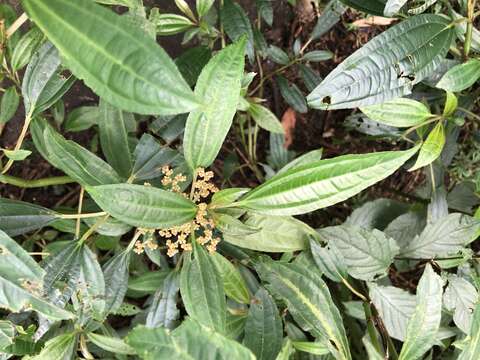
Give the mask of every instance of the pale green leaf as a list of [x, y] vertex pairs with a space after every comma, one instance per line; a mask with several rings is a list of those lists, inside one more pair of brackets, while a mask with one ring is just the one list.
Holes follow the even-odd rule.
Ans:
[[12, 87], [7, 88], [3, 94], [1, 99], [0, 106], [0, 128], [4, 124], [11, 120], [11, 119], [15, 114], [18, 108], [19, 104], [20, 98], [16, 90], [15, 86], [10, 86]]
[[248, 110], [248, 112], [252, 117], [258, 126], [270, 132], [283, 134], [284, 130], [282, 125], [278, 118], [267, 108], [261, 105], [253, 103], [250, 103]]
[[473, 316], [472, 323], [470, 331], [470, 337], [467, 345], [461, 353], [458, 358], [458, 360], [476, 360], [480, 351], [480, 305], [477, 304], [474, 311]]
[[361, 111], [372, 120], [387, 125], [397, 127], [411, 127], [422, 123], [433, 116], [424, 104], [415, 100], [404, 98], [399, 98], [394, 100], [388, 101], [380, 104], [363, 107], [362, 106]]
[[1, 150], [5, 155], [7, 158], [16, 161], [20, 161], [25, 159], [29, 156], [30, 156], [32, 152], [28, 150], [23, 150], [21, 149], [17, 150], [13, 150], [1, 149]]
[[37, 355], [32, 357], [31, 360], [70, 360], [74, 357], [76, 342], [77, 344], [77, 337], [75, 333], [67, 333], [65, 334], [59, 335], [51, 339], [46, 342], [44, 347], [41, 352]]
[[436, 87], [452, 92], [459, 92], [473, 85], [480, 77], [480, 60], [476, 59], [471, 59], [466, 62], [462, 64], [457, 65], [453, 67], [447, 71], [436, 85]]
[[235, 265], [220, 254], [215, 252], [211, 257], [216, 268], [223, 282], [224, 290], [226, 295], [230, 298], [240, 303], [244, 303], [246, 304], [250, 303], [250, 294], [247, 287], [245, 281]]
[[124, 342], [122, 339], [103, 335], [92, 333], [88, 333], [87, 337], [91, 342], [104, 350], [114, 354], [128, 355], [132, 355], [136, 354], [135, 350]]
[[441, 121], [436, 124], [436, 125], [432, 131], [428, 135], [419, 152], [418, 157], [413, 167], [408, 170], [410, 171], [414, 171], [430, 164], [434, 161], [440, 156], [443, 149], [446, 141], [446, 137], [444, 127]]
[[44, 36], [38, 28], [34, 27], [24, 34], [15, 47], [12, 55], [11, 62], [11, 66], [13, 71], [15, 72], [27, 65], [31, 58], [33, 54], [38, 48], [41, 44], [44, 38]]
[[470, 282], [453, 274], [448, 276], [448, 284], [445, 290], [444, 297], [444, 305], [447, 310], [453, 312], [453, 320], [456, 326], [462, 331], [467, 334], [469, 334], [472, 323], [473, 311], [479, 299], [479, 295], [477, 290]]

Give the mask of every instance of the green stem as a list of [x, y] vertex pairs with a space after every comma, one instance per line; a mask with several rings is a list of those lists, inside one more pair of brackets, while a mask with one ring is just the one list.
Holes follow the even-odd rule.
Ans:
[[372, 313], [370, 303], [366, 302], [363, 302], [363, 307], [367, 323], [367, 330], [372, 344], [378, 352], [379, 354], [383, 354], [382, 348], [378, 339], [376, 331]]
[[73, 179], [67, 176], [63, 176], [44, 178], [40, 179], [28, 180], [8, 175], [0, 175], [0, 183], [12, 185], [23, 188], [36, 188], [57, 185], [62, 185], [76, 182]]
[[468, 0], [467, 5], [467, 16], [468, 20], [467, 25], [465, 37], [464, 50], [464, 55], [465, 59], [468, 59], [471, 47], [472, 37], [473, 28], [474, 12], [475, 4], [476, 0]]
[[263, 85], [265, 81], [282, 72], [291, 66], [295, 64], [301, 60], [299, 59], [294, 59], [294, 60], [281, 67], [269, 74], [265, 76], [261, 79], [259, 83], [253, 90], [249, 92], [248, 96], [250, 97], [254, 95]]

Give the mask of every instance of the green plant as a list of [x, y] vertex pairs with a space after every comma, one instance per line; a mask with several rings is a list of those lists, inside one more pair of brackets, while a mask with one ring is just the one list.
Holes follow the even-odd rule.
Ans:
[[[474, 113], [477, 92], [474, 86], [480, 75], [480, 37], [474, 26], [476, 2], [345, 0], [313, 4], [321, 13], [313, 32], [303, 41], [299, 36], [288, 49], [267, 43], [262, 31], [273, 22], [273, 1], [256, 0], [254, 24], [240, 4], [231, 0], [196, 0], [194, 9], [184, 0], [173, 1], [181, 14], [144, 6], [141, 0], [21, 0], [25, 13], [18, 17], [8, 5], [0, 5], [0, 45], [4, 84], [0, 109], [0, 134], [23, 103], [25, 118], [14, 149], [3, 149], [0, 182], [22, 188], [41, 188], [73, 184], [78, 205], [51, 207], [7, 197], [0, 198], [0, 325], [0, 358], [38, 359], [109, 358], [176, 359], [425, 359], [476, 359], [480, 327], [478, 256], [473, 244], [480, 233], [480, 219], [472, 213], [478, 203], [473, 184], [465, 181], [449, 189], [445, 180], [461, 126], [479, 117]], [[377, 136], [387, 135], [393, 150], [322, 158], [322, 148], [298, 156], [285, 148], [285, 128], [266, 102], [265, 85], [272, 84], [290, 108], [300, 114], [313, 110], [360, 109], [349, 119], [362, 132]], [[343, 61], [322, 80], [311, 64], [334, 58], [328, 49], [308, 49], [340, 20], [347, 7], [375, 15], [398, 16], [399, 20]], [[343, 223], [315, 229], [297, 217], [340, 204], [392, 175], [401, 168], [424, 171], [428, 181], [413, 194], [402, 194], [414, 202], [379, 199], [359, 205]], [[38, 154], [64, 174], [29, 181], [10, 174], [20, 162]], [[79, 79], [99, 97], [99, 102], [66, 110], [66, 94]], [[174, 60], [156, 43], [156, 36], [183, 35], [183, 44], [195, 44]], [[230, 186], [233, 171], [249, 171], [254, 185]], [[263, 164], [257, 152], [263, 131], [270, 135], [270, 153]], [[243, 163], [221, 153], [230, 133]], [[88, 130], [87, 144], [67, 139], [61, 132], [77, 133]], [[121, 16], [108, 6], [119, 6], [128, 10]], [[290, 79], [290, 71], [301, 74], [302, 82]], [[29, 20], [31, 28], [20, 36], [22, 24]], [[223, 173], [214, 166], [218, 158], [223, 160]], [[275, 64], [267, 74], [263, 66], [268, 62]]]

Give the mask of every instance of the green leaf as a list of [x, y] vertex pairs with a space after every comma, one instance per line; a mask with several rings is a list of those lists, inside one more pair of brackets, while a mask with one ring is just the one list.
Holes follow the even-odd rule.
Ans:
[[152, 303], [147, 313], [145, 325], [150, 328], [158, 327], [160, 326], [169, 329], [175, 328], [177, 319], [179, 318], [180, 312], [177, 308], [178, 295], [179, 291], [179, 276], [178, 272], [170, 272], [164, 281], [162, 287], [157, 290], [153, 298]]
[[442, 310], [442, 304], [443, 282], [440, 276], [435, 273], [430, 264], [427, 264], [417, 287], [416, 304], [415, 311], [408, 324], [406, 337], [398, 360], [413, 360], [420, 359], [423, 355], [427, 351], [436, 344], [437, 333], [439, 329], [440, 325]]
[[[440, 15], [422, 14], [408, 19], [390, 28], [370, 41], [345, 60], [323, 80], [323, 81], [307, 98], [309, 106], [316, 109], [328, 110], [361, 107], [380, 103], [412, 93], [413, 86], [435, 71], [436, 67], [445, 56], [451, 44], [454, 33], [453, 27], [449, 27], [450, 20]], [[388, 54], [384, 48], [389, 48]]]
[[406, 151], [381, 152], [359, 155], [347, 155], [311, 163], [296, 167], [284, 173], [275, 176], [263, 184], [248, 193], [237, 202], [238, 206], [268, 215], [297, 215], [309, 212], [338, 203], [345, 200], [390, 175], [407, 161], [419, 149], [416, 147]]
[[190, 89], [174, 64], [162, 48], [143, 31], [126, 18], [115, 13], [88, 0], [71, 1], [67, 0], [23, 0], [22, 4], [28, 15], [47, 36], [59, 50], [65, 60], [66, 65], [74, 75], [80, 78], [102, 98], [113, 105], [127, 111], [144, 114], [172, 114], [183, 113], [193, 110], [198, 104]]
[[200, 18], [206, 15], [210, 9], [213, 5], [215, 1], [213, 0], [196, 0], [196, 8], [198, 15]]
[[387, 2], [384, 9], [384, 16], [390, 17], [396, 15], [407, 2], [407, 0], [387, 0]]
[[329, 347], [336, 359], [351, 359], [349, 347], [341, 316], [332, 299], [327, 286], [319, 275], [311, 270], [296, 265], [264, 260], [257, 264], [256, 268], [262, 280], [269, 283], [268, 290], [285, 301], [289, 311], [297, 323], [301, 326], [303, 330], [311, 332], [313, 336], [333, 342]]
[[376, 229], [383, 230], [395, 219], [405, 213], [409, 209], [408, 205], [395, 200], [379, 198], [381, 199], [369, 201], [354, 210], [344, 223], [345, 225], [354, 226], [370, 230]]
[[271, 26], [272, 26], [273, 22], [273, 11], [272, 0], [256, 0], [256, 5], [259, 16], [264, 19], [267, 24]]
[[306, 87], [309, 92], [313, 91], [319, 84], [322, 80], [322, 79], [317, 72], [310, 67], [302, 64], [299, 65], [300, 74]]
[[2, 259], [0, 266], [0, 306], [14, 312], [23, 311], [30, 308], [50, 319], [55, 320], [70, 319], [74, 317], [73, 314], [58, 307], [43, 298], [41, 294], [45, 273], [27, 252], [4, 232], [0, 230], [0, 256]]
[[305, 54], [304, 55], [302, 59], [306, 61], [317, 62], [325, 61], [330, 59], [333, 57], [333, 53], [329, 51], [323, 50], [314, 50], [316, 51], [312, 51]]
[[276, 79], [280, 89], [281, 94], [285, 101], [296, 111], [300, 113], [306, 113], [308, 110], [306, 101], [304, 96], [296, 84], [289, 84], [288, 80], [281, 76], [277, 76]]
[[0, 229], [4, 231], [11, 236], [18, 236], [43, 227], [51, 223], [57, 218], [57, 214], [55, 212], [43, 207], [29, 203], [5, 198], [0, 198]]
[[440, 156], [443, 149], [446, 141], [446, 137], [444, 127], [442, 122], [440, 120], [429, 134], [426, 139], [421, 148], [416, 162], [413, 167], [408, 170], [410, 171], [414, 171], [430, 164], [434, 161]]
[[453, 116], [458, 106], [458, 100], [456, 96], [451, 92], [450, 91], [446, 91], [446, 97], [443, 114], [444, 117], [448, 117]]
[[176, 151], [166, 146], [162, 146], [154, 137], [146, 133], [145, 132], [140, 139], [134, 151], [134, 162], [132, 174], [132, 177], [137, 180], [146, 180], [153, 179], [162, 175], [161, 168], [165, 165], [171, 165], [172, 163], [180, 158], [180, 154]]
[[87, 246], [83, 246], [80, 256], [80, 280], [77, 288], [80, 294], [84, 312], [87, 313], [92, 313], [94, 319], [101, 320], [105, 309], [105, 281], [103, 272], [95, 254]]
[[282, 174], [294, 168], [318, 161], [322, 158], [323, 150], [324, 149], [316, 149], [318, 150], [313, 150], [298, 157], [287, 164], [280, 169], [277, 173], [277, 175]]
[[86, 130], [90, 128], [91, 126], [100, 124], [102, 120], [102, 115], [100, 111], [98, 106], [82, 106], [76, 108], [68, 114], [65, 123], [64, 127], [65, 131], [72, 132], [76, 132]]
[[454, 92], [459, 92], [468, 88], [474, 84], [480, 77], [480, 60], [476, 59], [471, 59], [466, 62], [462, 64], [457, 65], [453, 67], [447, 71], [436, 85], [437, 88], [443, 89], [447, 91]]
[[138, 326], [131, 331], [126, 338], [126, 342], [137, 351], [137, 353], [143, 360], [151, 360], [164, 359], [168, 358], [182, 360], [207, 360], [211, 359], [226, 360], [240, 359], [243, 360], [255, 360], [255, 356], [246, 348], [241, 345], [237, 342], [229, 339], [209, 328], [198, 323], [192, 319], [187, 319], [182, 325], [170, 333], [164, 328], [160, 327], [153, 329], [149, 329], [143, 326]]
[[399, 98], [394, 100], [388, 101], [381, 104], [368, 106], [361, 108], [361, 111], [372, 120], [376, 121], [383, 124], [396, 127], [410, 127], [421, 124], [429, 118], [433, 116], [427, 107], [422, 103], [411, 99], [403, 98]]
[[18, 94], [17, 94], [15, 86], [11, 86], [5, 90], [1, 99], [0, 106], [0, 126], [6, 123], [11, 120], [11, 119], [15, 114], [18, 108], [20, 99]]
[[384, 7], [388, 0], [341, 0], [344, 4], [349, 6], [357, 10], [368, 13], [374, 15], [383, 16]]
[[1, 150], [5, 155], [7, 158], [16, 161], [20, 161], [25, 159], [29, 156], [30, 156], [32, 152], [28, 150], [23, 150], [21, 149], [17, 150], [13, 150], [1, 149]]
[[470, 334], [470, 329], [472, 325], [472, 315], [475, 308], [475, 304], [478, 302], [479, 296], [477, 289], [467, 280], [452, 274], [448, 276], [448, 286], [446, 287], [443, 300], [445, 308], [449, 311], [453, 311], [453, 320], [456, 326], [462, 331], [467, 334]]
[[406, 339], [408, 322], [413, 315], [415, 310], [416, 302], [415, 297], [406, 291], [392, 286], [381, 286], [371, 283], [369, 293], [372, 301], [378, 311], [381, 318], [389, 335], [394, 338], [403, 341]]
[[394, 239], [401, 249], [405, 248], [414, 238], [422, 232], [426, 225], [426, 219], [425, 215], [420, 212], [410, 212], [399, 216], [388, 225], [384, 231], [387, 236]]
[[74, 358], [75, 349], [77, 341], [77, 337], [75, 333], [68, 333], [59, 335], [51, 339], [46, 342], [44, 347], [38, 355], [31, 357], [31, 360], [68, 360]]
[[455, 253], [476, 239], [480, 230], [480, 220], [477, 220], [467, 215], [457, 213], [453, 213], [439, 220], [432, 224], [427, 225], [420, 235], [414, 238], [405, 246], [401, 248], [400, 253], [401, 256], [427, 259], [436, 257], [440, 257]]
[[171, 270], [161, 270], [159, 271], [152, 271], [146, 272], [137, 277], [130, 277], [128, 281], [128, 289], [137, 293], [148, 294], [154, 294], [157, 290], [162, 288], [164, 281], [169, 274]]
[[14, 344], [15, 328], [14, 324], [9, 321], [5, 320], [0, 320], [0, 352], [8, 346]]
[[180, 55], [175, 61], [181, 73], [186, 80], [189, 85], [192, 86], [196, 83], [199, 76], [202, 70], [211, 58], [212, 54], [210, 48], [203, 46], [198, 46], [187, 50]]
[[399, 251], [399, 249], [394, 239], [386, 237], [384, 233], [376, 229], [370, 230], [343, 224], [345, 225], [329, 227], [319, 230], [319, 234], [320, 238], [328, 243], [330, 247], [338, 250], [342, 257], [343, 263], [347, 266], [347, 270], [350, 275], [355, 278], [366, 281], [370, 281], [387, 274], [388, 269]]
[[290, 59], [287, 53], [282, 49], [276, 46], [272, 45], [271, 44], [268, 48], [268, 55], [271, 60], [276, 63], [280, 65], [285, 65], [289, 63]]
[[339, 22], [341, 17], [347, 8], [342, 4], [340, 0], [330, 0], [318, 18], [315, 27], [314, 27], [310, 36], [311, 40], [316, 40], [325, 34], [333, 28], [333, 26]]
[[477, 359], [480, 352], [480, 305], [477, 304], [474, 311], [473, 316], [472, 325], [470, 331], [470, 337], [466, 347], [461, 353], [458, 358], [458, 360], [473, 360]]
[[133, 226], [145, 228], [167, 228], [177, 225], [181, 225], [193, 219], [196, 213], [196, 207], [194, 203], [179, 194], [149, 186], [126, 184], [120, 184], [116, 185], [107, 185], [90, 187], [86, 187], [86, 189], [95, 202], [104, 210], [120, 221]]
[[44, 38], [44, 36], [38, 28], [34, 27], [25, 34], [24, 34], [15, 47], [12, 55], [11, 62], [12, 71], [15, 72], [27, 65], [30, 60], [32, 56], [41, 44]]
[[125, 343], [122, 339], [93, 333], [88, 333], [87, 337], [92, 343], [105, 350], [114, 354], [128, 355], [132, 355], [136, 354], [135, 350], [130, 346]]
[[236, 267], [228, 260], [219, 253], [213, 253], [211, 258], [222, 280], [225, 293], [228, 297], [240, 303], [249, 304], [250, 302], [250, 294], [247, 287], [246, 283], [242, 276]]
[[194, 319], [198, 321], [202, 324], [222, 334], [226, 332], [226, 302], [224, 289], [222, 279], [210, 256], [203, 247], [194, 241], [194, 258], [192, 259], [187, 257], [181, 271], [180, 286], [181, 296], [187, 313]]
[[283, 328], [281, 319], [279, 315], [277, 306], [272, 298], [265, 289], [260, 288], [255, 294], [249, 309], [247, 319], [245, 325], [245, 334], [243, 342], [245, 346], [249, 348], [255, 355], [258, 360], [266, 360], [275, 359], [282, 347], [283, 335]]
[[323, 344], [319, 342], [296, 341], [292, 341], [292, 344], [295, 349], [299, 351], [315, 355], [325, 355], [329, 354], [329, 350], [328, 347]]
[[347, 268], [342, 255], [337, 248], [338, 247], [328, 246], [322, 247], [316, 240], [310, 239], [310, 247], [313, 258], [317, 266], [324, 275], [331, 280], [337, 282], [341, 282], [348, 277]]
[[107, 161], [118, 173], [122, 177], [127, 178], [130, 176], [133, 164], [128, 141], [126, 123], [124, 118], [125, 114], [124, 112], [112, 106], [105, 101], [101, 100], [99, 105], [99, 109], [102, 115], [102, 119], [99, 123], [99, 132], [101, 147]]
[[221, 20], [225, 32], [232, 41], [237, 41], [242, 38], [242, 36], [246, 35], [248, 40], [246, 47], [246, 52], [251, 63], [254, 61], [254, 37], [252, 27], [249, 18], [241, 6], [237, 3], [231, 0], [225, 0], [220, 12]]
[[228, 234], [224, 233], [224, 240], [237, 246], [253, 250], [268, 252], [289, 252], [306, 249], [308, 246], [308, 240], [310, 236], [316, 236], [316, 231], [303, 222], [292, 217], [266, 216], [255, 214], [250, 214], [245, 223], [248, 227], [261, 229], [253, 234], [237, 236], [239, 235]]
[[249, 107], [248, 112], [252, 117], [258, 126], [270, 132], [283, 134], [284, 130], [282, 125], [278, 118], [267, 108], [261, 105], [253, 103], [251, 102]]
[[22, 81], [22, 94], [26, 113], [33, 112], [33, 115], [39, 114], [48, 108], [61, 98], [65, 92], [69, 89], [75, 80], [73, 76], [64, 77], [61, 72], [61, 61], [57, 50], [51, 43], [47, 42], [34, 55], [28, 65]]
[[150, 15], [150, 21], [156, 26], [156, 30], [158, 35], [165, 36], [177, 34], [185, 31], [195, 25], [191, 20], [184, 16], [179, 15], [175, 14], [159, 14], [157, 11], [154, 16]]
[[45, 148], [47, 152], [47, 160], [53, 165], [63, 171], [82, 185], [88, 185], [92, 186], [105, 184], [120, 183], [121, 179], [112, 167], [95, 155], [72, 140], [67, 140], [61, 135], [50, 127], [46, 127], [43, 132]]
[[190, 113], [187, 120], [184, 137], [184, 149], [185, 157], [192, 170], [200, 166], [208, 167], [215, 159], [231, 126], [240, 94], [244, 65], [245, 37], [236, 43], [225, 48], [215, 55], [204, 68], [198, 79], [195, 89], [195, 94], [203, 100], [204, 106]]
[[103, 270], [105, 283], [105, 306], [104, 317], [111, 313], [114, 313], [121, 308], [128, 286], [130, 255], [130, 251], [126, 250], [117, 254], [113, 257], [103, 266]]

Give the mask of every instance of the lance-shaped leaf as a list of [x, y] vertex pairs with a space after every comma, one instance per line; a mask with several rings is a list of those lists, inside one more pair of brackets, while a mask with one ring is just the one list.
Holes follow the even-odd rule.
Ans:
[[198, 109], [190, 113], [187, 120], [184, 137], [184, 151], [187, 162], [192, 169], [199, 167], [208, 167], [215, 159], [231, 126], [240, 94], [244, 66], [245, 38], [241, 38], [238, 42], [225, 48], [215, 55], [203, 69], [198, 79], [195, 89], [195, 94], [203, 100], [203, 105]]
[[443, 76], [437, 84], [436, 87], [452, 92], [459, 92], [473, 85], [480, 77], [480, 60], [476, 59], [471, 59], [466, 62], [462, 64], [457, 65], [448, 70]]
[[454, 254], [477, 238], [480, 227], [480, 221], [464, 214], [454, 213], [447, 216], [439, 220], [432, 224], [428, 224], [420, 235], [414, 239], [405, 247], [401, 249], [400, 254], [406, 256], [417, 258], [432, 258], [436, 256], [445, 256], [449, 254]]
[[225, 333], [226, 327], [226, 299], [222, 279], [219, 273], [209, 255], [204, 248], [194, 242], [194, 259], [186, 257], [181, 273], [180, 286], [181, 296], [188, 314], [203, 325], [215, 330], [220, 333]]
[[388, 0], [339, 0], [349, 6], [357, 10], [370, 14], [379, 16], [383, 16], [383, 12], [386, 4]]
[[315, 162], [296, 167], [288, 171], [275, 176], [247, 194], [237, 202], [237, 206], [269, 215], [297, 215], [309, 212], [341, 202], [390, 175], [407, 161], [419, 148], [416, 147], [406, 151], [381, 152], [358, 155], [347, 155]]
[[172, 330], [175, 326], [180, 313], [177, 307], [178, 294], [179, 290], [179, 276], [178, 272], [170, 272], [168, 276], [165, 279], [162, 287], [158, 289], [153, 298], [152, 303], [147, 313], [146, 323], [145, 325], [150, 328], [161, 326]]
[[434, 71], [438, 64], [445, 56], [453, 39], [454, 31], [453, 27], [449, 27], [450, 21], [441, 15], [423, 14], [408, 19], [394, 26], [373, 39], [337, 66], [307, 98], [310, 107], [318, 109], [341, 109], [378, 104], [411, 93], [412, 87]]
[[408, 324], [406, 339], [403, 346], [398, 360], [414, 360], [418, 359], [433, 346], [435, 345], [441, 319], [443, 284], [441, 277], [434, 272], [430, 264], [427, 264], [417, 287], [416, 304], [415, 311]]
[[283, 339], [283, 328], [281, 319], [279, 315], [277, 306], [272, 298], [265, 289], [261, 288], [255, 294], [249, 309], [245, 327], [244, 345], [250, 349], [255, 355], [258, 360], [265, 360], [274, 359], [281, 350]]
[[73, 2], [68, 0], [23, 0], [22, 4], [28, 15], [47, 36], [64, 57], [67, 66], [76, 77], [80, 78], [100, 96], [113, 105], [127, 111], [145, 114], [174, 114], [188, 112], [197, 106], [196, 99], [175, 65], [162, 48], [144, 32], [125, 17], [116, 14], [110, 10], [100, 6], [89, 0], [81, 0]]
[[432, 116], [428, 108], [422, 103], [415, 100], [404, 98], [400, 98], [394, 100], [388, 101], [381, 104], [373, 105], [361, 108], [361, 111], [370, 118], [370, 119], [386, 125], [397, 127], [411, 127], [420, 124]]
[[466, 346], [461, 353], [458, 358], [458, 360], [476, 360], [480, 351], [480, 305], [477, 304], [474, 311], [472, 323], [470, 331], [470, 338]]
[[75, 333], [67, 333], [65, 334], [59, 335], [51, 339], [46, 342], [44, 347], [40, 353], [36, 356], [32, 357], [32, 359], [37, 360], [51, 360], [56, 359], [63, 360], [70, 359], [74, 357], [74, 353], [77, 340], [77, 337]]
[[363, 280], [368, 281], [372, 280], [381, 275], [385, 275], [399, 249], [394, 239], [385, 236], [385, 234], [377, 229], [369, 230], [357, 227], [345, 225], [329, 227], [319, 230], [320, 238], [328, 242], [329, 246], [337, 249], [342, 256], [343, 262], [347, 267], [347, 271], [352, 277]]
[[196, 213], [196, 208], [195, 204], [181, 195], [168, 191], [148, 186], [128, 184], [119, 184], [117, 185], [109, 185], [86, 187], [89, 194], [102, 209], [110, 214], [117, 219], [127, 224], [138, 227], [149, 228], [166, 228], [177, 225], [183, 224], [193, 219]]
[[256, 122], [258, 126], [270, 132], [283, 134], [284, 130], [281, 123], [275, 115], [267, 108], [259, 104], [251, 103], [249, 107], [248, 112]]
[[216, 268], [223, 282], [224, 290], [226, 295], [232, 299], [240, 303], [248, 304], [250, 301], [250, 294], [247, 287], [246, 283], [238, 269], [234, 264], [218, 253], [214, 253], [211, 257]]
[[47, 159], [51, 164], [63, 171], [82, 185], [97, 185], [117, 183], [121, 182], [121, 179], [112, 167], [94, 154], [73, 141], [67, 140], [50, 126], [44, 128], [44, 143]]
[[27, 233], [34, 230], [44, 227], [55, 220], [57, 215], [54, 211], [48, 209], [34, 204], [5, 198], [0, 198], [0, 229], [4, 231], [11, 236], [15, 236]]
[[128, 288], [129, 269], [130, 259], [130, 251], [127, 249], [113, 256], [103, 267], [105, 286], [105, 298], [104, 317], [111, 313], [115, 313], [121, 306]]
[[413, 171], [428, 165], [437, 159], [441, 154], [444, 147], [446, 141], [446, 137], [444, 127], [442, 122], [438, 122], [437, 124], [427, 137], [421, 148], [417, 159], [413, 167], [408, 171]]
[[77, 288], [81, 296], [80, 298], [84, 312], [93, 314], [93, 318], [99, 320], [103, 320], [102, 316], [105, 308], [105, 281], [103, 272], [95, 254], [87, 246], [83, 246], [80, 255], [80, 274], [79, 283]]
[[315, 337], [319, 337], [334, 344], [329, 346], [330, 350], [337, 359], [351, 359], [349, 347], [341, 316], [332, 299], [327, 286], [320, 276], [315, 272], [300, 266], [292, 264], [286, 264], [269, 260], [265, 260], [258, 263], [256, 268], [262, 280], [271, 284], [266, 288], [275, 295], [283, 299], [287, 304], [288, 309], [297, 323], [301, 326], [303, 330], [311, 332]]
[[128, 355], [132, 355], [136, 354], [135, 350], [124, 342], [122, 339], [93, 333], [88, 333], [87, 338], [93, 343], [99, 347], [109, 352], [116, 354]]
[[58, 307], [49, 302], [41, 296], [42, 289], [45, 272], [21, 246], [2, 231], [0, 232], [0, 306], [14, 312], [20, 311], [30, 308], [45, 316], [52, 320], [56, 320], [69, 319], [73, 318], [73, 314]]

